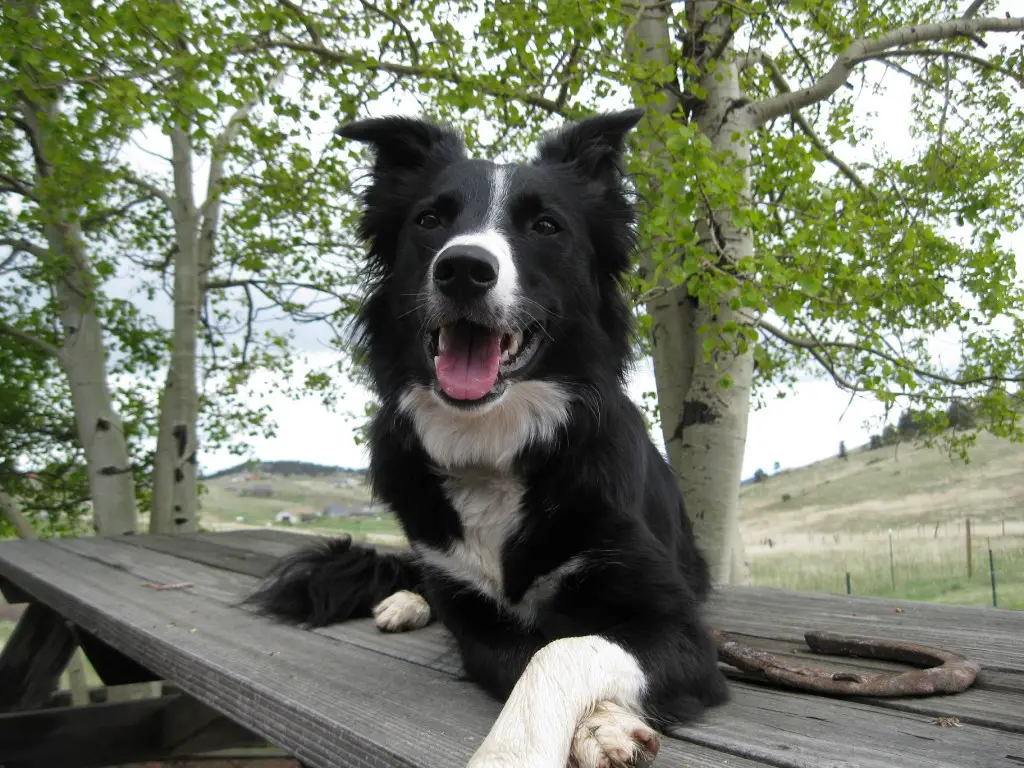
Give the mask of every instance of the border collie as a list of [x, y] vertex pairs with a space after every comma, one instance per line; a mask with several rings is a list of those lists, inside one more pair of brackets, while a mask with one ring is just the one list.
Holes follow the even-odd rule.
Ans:
[[370, 287], [358, 317], [362, 351], [382, 406], [373, 418], [370, 439], [372, 490], [396, 512], [413, 551], [386, 555], [339, 538], [287, 558], [251, 601], [265, 614], [313, 627], [370, 615], [382, 631], [407, 631], [439, 619], [455, 637], [467, 675], [506, 705], [470, 764], [474, 768], [590, 768], [635, 765], [654, 756], [660, 743], [656, 728], [689, 720], [728, 695], [700, 609], [710, 587], [708, 570], [694, 540], [674, 474], [652, 442], [640, 414], [623, 389], [633, 349], [632, 317], [623, 288], [635, 241], [635, 213], [622, 170], [623, 145], [643, 113], [637, 110], [599, 115], [566, 126], [543, 139], [530, 163], [503, 165], [468, 157], [462, 137], [447, 127], [404, 117], [370, 119], [341, 126], [340, 136], [371, 145], [376, 160], [363, 201], [360, 235], [369, 245]]

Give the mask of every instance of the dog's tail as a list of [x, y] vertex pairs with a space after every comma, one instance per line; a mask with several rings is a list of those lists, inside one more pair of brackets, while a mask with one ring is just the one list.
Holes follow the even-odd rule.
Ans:
[[350, 535], [318, 542], [282, 559], [259, 588], [242, 602], [253, 607], [260, 613], [290, 623], [319, 627], [349, 619], [370, 617], [373, 607], [383, 599], [400, 590], [421, 591], [420, 569], [409, 552], [381, 553], [370, 547], [353, 544]]

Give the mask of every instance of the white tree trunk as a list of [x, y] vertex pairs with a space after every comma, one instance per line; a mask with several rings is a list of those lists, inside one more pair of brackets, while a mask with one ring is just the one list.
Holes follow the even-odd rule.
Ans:
[[[51, 212], [51, 220], [43, 228], [50, 256], [62, 270], [53, 285], [63, 337], [60, 360], [70, 388], [78, 436], [85, 454], [95, 527], [100, 535], [109, 536], [135, 532], [137, 520], [134, 487], [129, 454], [122, 421], [114, 406], [107, 379], [107, 356], [104, 348], [102, 327], [96, 311], [96, 281], [87, 258], [79, 224], [66, 211]], [[45, 153], [50, 144], [46, 131], [57, 111], [56, 103], [41, 105], [25, 100], [19, 104], [25, 128], [35, 149], [36, 173], [41, 179], [50, 176], [53, 165]]]
[[157, 449], [154, 462], [154, 478], [150, 529], [152, 533], [190, 533], [197, 529], [198, 481], [198, 436], [197, 340], [200, 302], [199, 264], [200, 260], [199, 214], [194, 203], [191, 142], [186, 130], [176, 129], [171, 133], [174, 186], [173, 211], [177, 250], [174, 261], [174, 314], [171, 358], [164, 389], [161, 395]]
[[[704, 360], [704, 336], [697, 330], [706, 325], [713, 335], [725, 322], [742, 320], [725, 305], [702, 307], [679, 285], [651, 300], [646, 307], [652, 321], [652, 351], [662, 429], [667, 455], [679, 475], [682, 492], [701, 548], [707, 557], [716, 583], [741, 583], [748, 576], [739, 525], [739, 496], [753, 368], [753, 349], [742, 354], [720, 353], [712, 360]], [[749, 158], [749, 149], [731, 138], [738, 127], [731, 118], [730, 108], [740, 96], [735, 68], [722, 66], [715, 76], [705, 76], [700, 83], [708, 95], [697, 117], [697, 125], [718, 151], [728, 149], [741, 158]], [[644, 0], [642, 13], [634, 29], [632, 44], [641, 61], [655, 63], [674, 76], [668, 6], [656, 0]], [[706, 212], [697, 226], [710, 262], [733, 261], [753, 254], [752, 236], [736, 227], [725, 211]], [[717, 2], [700, 1], [688, 3], [688, 23], [708, 18]], [[654, 137], [646, 144], [651, 160], [664, 166], [673, 162], [661, 142]], [[670, 115], [680, 106], [671, 89], [664, 89], [665, 99], [655, 107]], [[724, 389], [718, 384], [727, 374], [733, 386]], [[709, 219], [713, 215], [717, 227], [712, 228]]]
[[63, 333], [62, 362], [70, 388], [78, 435], [85, 453], [96, 529], [100, 535], [109, 536], [136, 532], [136, 506], [130, 460], [122, 421], [115, 409], [106, 376], [107, 361], [101, 325], [94, 304], [96, 298], [77, 225], [66, 223], [46, 226], [46, 235], [51, 253], [64, 264], [64, 274], [56, 281], [55, 290]]

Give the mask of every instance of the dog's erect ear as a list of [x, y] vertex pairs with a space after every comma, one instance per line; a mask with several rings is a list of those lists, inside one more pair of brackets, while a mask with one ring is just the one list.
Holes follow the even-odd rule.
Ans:
[[644, 111], [639, 109], [602, 114], [567, 124], [541, 141], [537, 149], [537, 164], [567, 164], [587, 178], [611, 184], [617, 183], [621, 176], [621, 159], [625, 146], [626, 135], [643, 119]]
[[453, 130], [421, 119], [399, 116], [379, 117], [344, 124], [336, 129], [338, 136], [372, 145], [376, 158], [374, 172], [379, 175], [402, 169], [415, 169], [423, 166], [431, 159], [450, 162], [465, 157], [465, 147], [461, 136]]

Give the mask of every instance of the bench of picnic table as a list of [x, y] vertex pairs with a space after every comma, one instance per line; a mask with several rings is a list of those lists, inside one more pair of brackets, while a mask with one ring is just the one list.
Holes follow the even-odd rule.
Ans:
[[[310, 631], [271, 623], [237, 604], [278, 558], [309, 539], [292, 532], [253, 529], [185, 536], [143, 536], [0, 542], [0, 584], [8, 601], [29, 604], [0, 658], [0, 765], [4, 768], [81, 768], [167, 758], [243, 744], [270, 743], [314, 768], [358, 767], [461, 768], [479, 745], [501, 707], [462, 676], [458, 656], [441, 626], [403, 634], [382, 634], [365, 620]], [[886, 662], [812, 656], [803, 645], [803, 632], [817, 629], [925, 643], [959, 652], [984, 665], [975, 687], [956, 696], [909, 699], [839, 699], [779, 690], [733, 670], [733, 700], [696, 724], [674, 730], [664, 741], [656, 766], [722, 768], [1022, 768], [1024, 764], [1024, 612], [791, 592], [766, 588], [732, 587], [720, 589], [711, 606], [711, 623], [787, 659], [842, 669], [871, 670], [895, 668]], [[163, 680], [166, 695], [148, 699], [57, 708], [52, 701], [58, 677], [79, 645], [106, 686]]]

